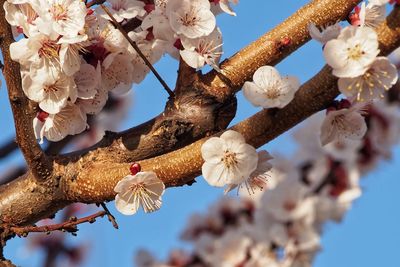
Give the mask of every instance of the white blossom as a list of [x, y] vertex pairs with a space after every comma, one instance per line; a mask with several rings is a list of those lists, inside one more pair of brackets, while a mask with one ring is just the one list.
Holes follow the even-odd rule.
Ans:
[[319, 30], [314, 23], [309, 23], [308, 28], [311, 38], [323, 44], [327, 43], [329, 41], [338, 37], [340, 33], [341, 29], [341, 26], [337, 23], [333, 25], [328, 26]]
[[378, 98], [383, 98], [385, 92], [389, 90], [398, 80], [398, 74], [396, 66], [391, 63], [386, 57], [377, 57], [373, 63], [369, 67], [364, 74], [360, 76], [352, 78], [340, 78], [338, 82], [338, 86], [341, 93], [348, 97], [356, 97], [356, 101], [366, 101]]
[[69, 37], [63, 37], [59, 39], [57, 43], [61, 45], [59, 52], [60, 66], [65, 74], [69, 76], [73, 76], [80, 68], [81, 61], [81, 57], [80, 53], [87, 52], [84, 46], [87, 44], [86, 41], [89, 37], [86, 35], [78, 35], [71, 38]]
[[322, 124], [321, 129], [321, 144], [325, 145], [333, 141], [338, 140], [346, 139], [347, 138], [357, 140], [361, 140], [364, 136], [367, 130], [366, 119], [362, 116], [365, 115], [367, 106], [363, 104], [356, 104], [349, 108], [345, 108], [337, 110], [328, 111], [325, 119]]
[[83, 62], [80, 66], [79, 71], [75, 73], [74, 78], [75, 83], [77, 86], [77, 97], [83, 99], [90, 99], [94, 98], [97, 92], [96, 89], [101, 80], [101, 68], [99, 63], [96, 68], [90, 64]]
[[18, 41], [11, 44], [10, 47], [10, 55], [13, 60], [18, 62], [22, 65], [29, 66], [36, 69], [44, 68], [48, 69], [55, 68], [59, 68], [59, 52], [60, 46], [57, 42], [58, 34], [53, 34], [49, 36], [44, 34], [39, 33], [29, 38], [23, 38]]
[[304, 217], [309, 215], [313, 210], [314, 204], [314, 200], [310, 197], [307, 196], [309, 189], [299, 181], [293, 178], [287, 178], [277, 185], [274, 189], [266, 192], [262, 198], [262, 202], [265, 206], [264, 210], [268, 214], [273, 217], [276, 221], [284, 222], [292, 220], [297, 220]]
[[359, 14], [359, 26], [364, 26], [372, 28], [376, 28], [385, 20], [386, 14], [386, 9], [384, 5], [375, 5], [370, 2], [367, 6], [364, 1], [361, 5], [361, 8]]
[[[107, 3], [111, 6], [108, 9], [113, 17], [115, 18], [117, 22], [121, 22], [126, 19], [132, 19], [136, 17], [142, 17], [147, 13], [144, 9], [145, 4], [141, 1], [133, 0], [108, 0]], [[101, 6], [96, 9], [97, 14], [104, 18], [104, 19], [111, 20], [111, 19], [107, 13], [105, 13]]]
[[258, 151], [258, 160], [256, 169], [252, 172], [248, 178], [240, 184], [231, 184], [225, 189], [225, 193], [230, 191], [237, 187], [238, 187], [238, 191], [239, 195], [246, 197], [255, 198], [256, 196], [260, 198], [260, 193], [264, 192], [268, 188], [267, 182], [269, 175], [266, 173], [272, 169], [272, 165], [269, 161], [273, 158], [266, 150]]
[[76, 102], [76, 105], [78, 105], [84, 113], [93, 115], [97, 114], [102, 110], [106, 103], [108, 99], [108, 90], [99, 84], [92, 90], [96, 93], [95, 94], [92, 98], [78, 98]]
[[19, 27], [18, 33], [23, 33], [28, 37], [38, 32], [37, 25], [36, 27], [35, 21], [38, 16], [38, 14], [33, 10], [31, 6], [28, 2], [24, 3], [14, 4], [9, 1], [5, 1], [3, 7], [5, 11], [5, 17], [8, 23], [13, 26]]
[[297, 78], [290, 76], [285, 77], [281, 77], [277, 70], [271, 66], [263, 66], [256, 71], [253, 76], [253, 82], [246, 82], [243, 87], [243, 93], [246, 98], [255, 106], [260, 106], [264, 108], [273, 108], [275, 107], [282, 108], [288, 104], [293, 98], [295, 93], [299, 87], [299, 82]]
[[218, 27], [211, 34], [207, 36], [194, 39], [183, 37], [181, 39], [184, 50], [179, 51], [182, 58], [189, 66], [193, 68], [198, 69], [202, 67], [207, 64], [213, 67], [214, 69], [219, 70], [218, 64], [222, 53], [222, 35]]
[[[149, 61], [149, 62], [153, 64], [159, 60], [162, 56], [164, 52], [164, 49], [167, 43], [162, 40], [156, 39], [152, 42], [140, 43], [138, 45], [139, 48]], [[134, 71], [132, 75], [133, 82], [137, 84], [143, 81], [147, 74], [150, 70], [148, 66], [144, 62], [142, 58], [134, 51], [132, 51], [132, 57], [131, 59], [133, 66]]]
[[216, 20], [214, 15], [210, 10], [210, 4], [208, 0], [169, 0], [166, 7], [166, 11], [172, 28], [177, 34], [181, 34], [189, 38], [196, 38], [209, 35], [214, 29], [216, 25]]
[[251, 240], [241, 232], [235, 231], [229, 231], [224, 234], [223, 238], [217, 239], [214, 245], [214, 250], [209, 260], [210, 266], [216, 266], [227, 267], [236, 266], [243, 262], [246, 258], [247, 254], [247, 250], [251, 244]]
[[212, 0], [210, 1], [211, 5], [211, 11], [216, 15], [222, 12], [224, 12], [232, 16], [236, 16], [236, 14], [231, 7], [230, 4], [231, 3], [236, 4], [234, 5], [238, 4], [239, 0]]
[[73, 135], [78, 134], [84, 131], [87, 127], [86, 119], [87, 120], [86, 114], [82, 113], [78, 106], [70, 103], [67, 104], [59, 113], [55, 114], [49, 114], [45, 119], [37, 118], [33, 119], [33, 127], [35, 130], [35, 134], [37, 138], [40, 138], [40, 143], [44, 142], [43, 141], [43, 137], [45, 137], [50, 141], [56, 142], [61, 140], [68, 135]]
[[115, 200], [115, 204], [118, 211], [125, 215], [132, 215], [136, 213], [141, 205], [145, 213], [156, 211], [161, 207], [162, 201], [161, 197], [165, 190], [165, 186], [161, 180], [157, 176], [154, 172], [139, 172], [134, 175], [128, 175], [118, 182], [114, 189], [117, 194]]
[[324, 56], [326, 61], [333, 69], [333, 75], [341, 78], [344, 77], [350, 78], [359, 76], [363, 74], [368, 70], [369, 66], [375, 59], [379, 52], [378, 45], [377, 35], [374, 30], [367, 27], [360, 27], [350, 26], [343, 29], [337, 39], [332, 40], [326, 43], [324, 50]]
[[69, 36], [75, 36], [84, 29], [86, 13], [87, 13], [86, 7], [84, 2], [80, 1], [72, 0], [35, 0], [30, 3], [32, 3], [32, 7], [36, 12], [39, 16], [40, 20], [37, 21], [38, 28], [42, 33], [49, 34], [54, 31], [60, 35]]
[[388, 3], [389, 3], [390, 0], [369, 0], [369, 2], [370, 4], [379, 6], [384, 5]]
[[[134, 70], [130, 56], [119, 54], [114, 56], [106, 58], [102, 64], [103, 68], [102, 75], [102, 83], [105, 88], [110, 91], [113, 90], [117, 90], [126, 92], [131, 88], [133, 80], [133, 74]], [[108, 64], [110, 60], [112, 64]]]
[[39, 103], [39, 107], [44, 111], [51, 114], [56, 114], [67, 105], [68, 100], [75, 102], [77, 95], [77, 89], [74, 80], [62, 73], [58, 73], [58, 75], [54, 75], [47, 73], [45, 69], [40, 69], [32, 75], [25, 75], [23, 79], [23, 89], [28, 98]]
[[213, 186], [222, 187], [228, 184], [239, 184], [249, 177], [249, 176], [257, 167], [258, 156], [255, 148], [247, 144], [241, 134], [232, 130], [228, 130], [219, 137], [212, 137], [209, 139], [202, 145], [201, 150], [202, 156], [205, 161], [202, 167], [202, 175], [209, 184]]
[[245, 263], [243, 267], [278, 267], [280, 266], [275, 256], [271, 251], [271, 247], [269, 243], [265, 242], [260, 242], [255, 245], [252, 246], [250, 250], [250, 260]]

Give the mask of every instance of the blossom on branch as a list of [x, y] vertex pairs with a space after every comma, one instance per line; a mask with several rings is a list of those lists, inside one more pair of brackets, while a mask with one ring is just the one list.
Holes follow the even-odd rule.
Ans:
[[327, 43], [329, 41], [333, 39], [337, 38], [340, 33], [341, 30], [341, 26], [337, 23], [333, 25], [331, 25], [321, 29], [321, 30], [317, 28], [317, 26], [313, 23], [308, 24], [308, 28], [311, 38], [323, 44], [323, 45]]
[[[130, 19], [138, 17], [143, 17], [146, 13], [145, 9], [144, 8], [145, 4], [141, 1], [133, 0], [109, 0], [105, 2], [111, 5], [109, 10], [112, 15], [113, 15], [117, 22], [121, 22], [127, 19]], [[108, 15], [104, 11], [101, 7], [97, 7], [96, 11], [99, 15], [105, 19], [110, 19]]]
[[340, 78], [338, 82], [338, 86], [341, 93], [348, 97], [355, 97], [357, 101], [366, 101], [376, 99], [383, 98], [385, 93], [397, 82], [398, 78], [398, 72], [396, 66], [389, 61], [386, 57], [377, 57], [370, 66], [368, 70], [363, 74], [359, 76], [351, 78]]
[[364, 116], [367, 110], [368, 104], [355, 104], [350, 107], [336, 110], [328, 109], [326, 117], [323, 122], [321, 128], [321, 143], [323, 146], [331, 142], [336, 141], [340, 141], [344, 139], [361, 140], [364, 136], [367, 131], [367, 125]]
[[202, 145], [201, 150], [202, 156], [205, 161], [202, 167], [202, 174], [205, 179], [210, 185], [220, 187], [233, 184], [240, 184], [245, 181], [256, 168], [257, 166], [258, 156], [255, 148], [247, 144], [241, 134], [232, 130], [228, 130], [219, 137], [212, 137], [209, 139]]
[[281, 108], [285, 107], [294, 97], [295, 92], [296, 92], [300, 85], [299, 80], [295, 77], [289, 76], [285, 77], [281, 77], [277, 70], [271, 66], [263, 66], [256, 71], [253, 76], [253, 82], [245, 82], [243, 89], [243, 93], [247, 100], [248, 100], [255, 106], [260, 106], [264, 108], [275, 108], [273, 107]]
[[115, 205], [118, 211], [125, 215], [132, 215], [136, 213], [141, 205], [146, 213], [155, 211], [160, 209], [162, 202], [161, 197], [165, 190], [165, 186], [161, 180], [157, 176], [154, 172], [139, 172], [134, 175], [128, 175], [118, 182], [114, 189], [117, 194], [115, 200]]
[[220, 30], [217, 27], [211, 34], [205, 37], [195, 38], [197, 39], [191, 39], [183, 37], [182, 36], [181, 40], [184, 50], [179, 51], [182, 58], [189, 66], [193, 68], [198, 69], [202, 67], [206, 64], [210, 65], [215, 69], [219, 71], [218, 63], [222, 54], [222, 35]]
[[210, 0], [211, 6], [211, 11], [216, 15], [222, 12], [224, 12], [232, 16], [236, 16], [236, 14], [231, 7], [230, 4], [231, 3], [236, 4], [234, 5], [238, 4], [239, 0]]
[[181, 34], [189, 38], [196, 38], [209, 35], [214, 29], [216, 25], [215, 15], [210, 11], [210, 2], [207, 0], [169, 0], [166, 7], [166, 11], [172, 28], [177, 34]]
[[327, 42], [324, 48], [324, 56], [327, 63], [329, 65], [333, 68], [333, 75], [342, 78], [352, 78], [364, 74], [379, 53], [377, 35], [374, 30], [367, 27], [360, 27], [350, 26], [343, 29], [337, 39]]

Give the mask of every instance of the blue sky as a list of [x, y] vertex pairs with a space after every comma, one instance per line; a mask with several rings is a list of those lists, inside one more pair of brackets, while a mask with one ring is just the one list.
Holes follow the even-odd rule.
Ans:
[[[317, 256], [314, 266], [318, 267], [357, 266], [371, 267], [380, 266], [400, 266], [400, 259], [397, 255], [400, 236], [398, 221], [400, 219], [398, 205], [400, 201], [398, 172], [400, 161], [400, 149], [396, 147], [394, 155], [390, 162], [386, 162], [362, 181], [364, 192], [363, 196], [355, 202], [353, 208], [345, 217], [342, 223], [338, 224], [331, 223], [326, 225], [322, 241], [323, 251]], [[160, 257], [165, 257], [170, 249], [175, 247], [188, 247], [179, 240], [179, 233], [192, 212], [205, 212], [208, 206], [223, 195], [221, 189], [212, 188], [206, 185], [201, 177], [193, 186], [167, 190], [161, 210], [152, 214], [141, 213], [127, 218], [115, 212], [113, 203], [109, 204], [120, 226], [120, 230], [114, 230], [105, 218], [94, 224], [81, 226], [78, 237], [70, 238], [70, 242], [83, 242], [91, 245], [88, 258], [83, 266], [132, 266], [134, 251], [142, 247], [149, 249]], [[224, 15], [218, 17], [218, 24], [223, 32], [225, 57], [229, 56], [283, 20], [308, 1], [301, 0], [291, 0], [271, 1], [260, 0], [256, 1], [243, 1], [236, 8], [237, 18]], [[143, 83], [135, 87], [133, 96], [134, 100], [128, 118], [120, 128], [125, 129], [144, 121], [160, 113], [163, 109], [167, 96], [153, 76], [149, 75]], [[304, 82], [319, 70], [324, 64], [320, 45], [315, 42], [310, 42], [276, 67], [282, 74], [296, 75]], [[11, 257], [18, 266], [40, 266], [41, 255], [37, 253], [28, 254], [22, 248], [25, 242], [18, 238], [11, 241], [5, 250], [6, 256]], [[6, 91], [3, 87], [0, 91], [0, 120], [1, 126], [0, 143], [10, 138], [13, 134], [12, 117], [7, 100]], [[273, 153], [291, 154], [295, 148], [289, 132], [263, 147]], [[172, 88], [176, 77], [177, 63], [166, 56], [155, 66]], [[247, 103], [239, 92], [239, 103], [238, 114], [233, 123], [249, 116], [259, 110]], [[20, 158], [15, 154], [0, 163], [0, 171], [4, 171], [11, 166], [20, 162]]]

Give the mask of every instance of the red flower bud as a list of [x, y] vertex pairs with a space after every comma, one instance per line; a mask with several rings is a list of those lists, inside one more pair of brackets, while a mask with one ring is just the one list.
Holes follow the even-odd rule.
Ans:
[[137, 173], [141, 171], [141, 167], [139, 163], [132, 163], [130, 167], [130, 171], [132, 175], [136, 175]]

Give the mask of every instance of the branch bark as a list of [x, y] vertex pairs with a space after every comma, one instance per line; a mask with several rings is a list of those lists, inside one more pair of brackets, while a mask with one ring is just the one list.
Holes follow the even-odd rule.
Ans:
[[[5, 18], [5, 12], [3, 8], [0, 8], [0, 48], [2, 52], [4, 63], [3, 74], [6, 81], [10, 103], [11, 104], [16, 132], [16, 141], [22, 152], [27, 163], [32, 173], [38, 180], [42, 180], [51, 175], [52, 164], [41, 149], [34, 135], [32, 121], [36, 114], [36, 105], [26, 98], [22, 89], [22, 85], [19, 64], [13, 61], [10, 56], [9, 48], [11, 43], [14, 42], [10, 25], [7, 22]], [[5, 1], [0, 1], [0, 6], [2, 7]]]
[[[179, 68], [193, 78], [181, 83], [185, 75], [180, 74], [175, 90], [176, 98], [168, 101], [164, 112], [152, 120], [118, 134], [110, 133], [103, 138], [98, 144], [82, 151], [78, 151], [67, 156], [74, 156], [76, 160], [90, 151], [96, 150], [100, 153], [118, 153], [117, 162], [127, 162], [141, 160], [164, 154], [182, 147], [205, 136], [226, 128], [232, 118], [230, 118], [235, 111], [236, 103], [232, 103], [235, 94], [246, 80], [250, 79], [259, 66], [276, 64], [305, 43], [310, 38], [307, 29], [308, 24], [313, 21], [319, 26], [327, 26], [347, 17], [350, 12], [361, 0], [313, 0], [271, 31], [221, 64], [225, 77], [214, 71], [202, 76], [192, 74], [193, 70], [185, 64], [181, 63]], [[290, 43], [282, 49], [277, 46], [288, 35], [291, 39]], [[186, 92], [189, 96], [181, 96], [179, 91]]]
[[203, 80], [206, 85], [206, 89], [209, 94], [214, 96], [221, 101], [240, 90], [245, 81], [251, 80], [254, 73], [259, 67], [266, 65], [276, 65], [281, 61], [308, 41], [310, 38], [308, 31], [308, 25], [312, 22], [321, 27], [333, 24], [338, 21], [344, 20], [353, 9], [362, 0], [314, 0], [300, 9], [272, 30], [261, 37], [225, 61], [221, 65], [222, 75], [214, 70], [205, 75]]
[[[177, 131], [181, 130], [183, 125], [165, 125], [160, 117], [169, 118], [194, 118], [194, 122], [199, 121], [212, 121], [214, 131], [217, 117], [203, 110], [216, 110], [206, 106], [207, 102], [196, 86], [201, 86], [201, 80], [199, 85], [195, 83], [190, 86], [197, 89], [193, 91], [187, 90], [180, 102], [168, 102], [166, 112], [157, 118], [136, 129], [124, 133], [108, 135], [111, 137], [99, 145], [82, 153], [77, 153], [55, 158], [53, 177], [44, 183], [37, 183], [30, 172], [9, 184], [0, 187], [0, 223], [22, 225], [31, 223], [51, 215], [59, 209], [72, 202], [101, 202], [114, 199], [113, 188], [118, 180], [130, 172], [127, 160], [134, 158], [146, 160], [140, 162], [144, 170], [154, 170], [168, 186], [176, 186], [185, 184], [198, 175], [202, 164], [200, 153], [200, 148], [205, 139], [199, 141], [179, 150], [158, 157], [146, 159], [154, 153], [162, 153], [169, 149], [193, 141], [194, 131], [203, 132], [204, 125], [191, 125], [192, 129], [181, 135], [182, 139], [170, 146], [159, 148], [159, 142], [151, 143], [162, 135], [171, 134], [171, 127]], [[273, 113], [265, 110], [258, 113], [233, 128], [241, 132], [249, 142], [255, 146], [259, 146], [271, 140], [285, 131], [314, 113], [324, 108], [337, 96], [336, 79], [331, 75], [328, 67], [324, 67], [318, 75], [303, 85], [292, 103], [283, 109]], [[388, 18], [388, 23], [379, 29], [381, 39], [390, 45], [383, 47], [382, 51], [385, 55], [397, 47], [400, 38], [399, 13], [397, 7], [393, 15]], [[166, 127], [164, 132], [153, 129], [157, 123], [162, 124]], [[137, 134], [141, 134], [143, 129], [147, 129], [149, 134], [140, 138]], [[326, 0], [313, 1], [313, 3], [327, 4]], [[243, 65], [248, 64], [248, 57], [243, 56]], [[209, 102], [222, 104], [209, 96]], [[131, 155], [133, 150], [137, 150], [140, 156]], [[313, 4], [309, 8], [320, 8], [320, 6]], [[243, 77], [245, 80], [248, 75], [242, 73]], [[128, 145], [134, 146], [130, 152]], [[140, 148], [147, 148], [143, 153]], [[347, 1], [340, 2], [345, 6]], [[340, 1], [332, 1], [337, 5]], [[258, 60], [256, 55], [252, 61]], [[132, 140], [139, 141], [135, 145]], [[298, 30], [293, 28], [293, 34]], [[178, 133], [173, 133], [174, 138]], [[354, 1], [353, 6], [358, 2]]]

